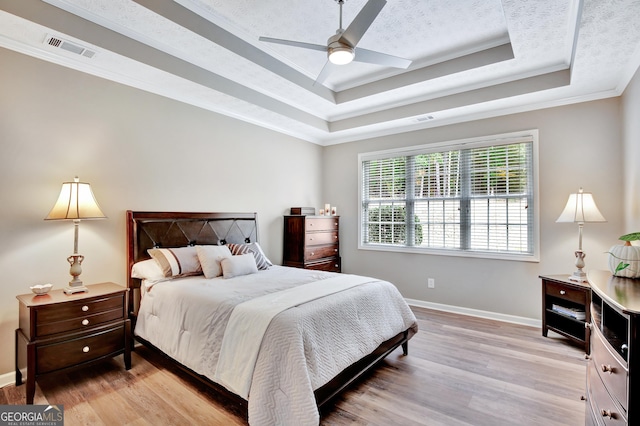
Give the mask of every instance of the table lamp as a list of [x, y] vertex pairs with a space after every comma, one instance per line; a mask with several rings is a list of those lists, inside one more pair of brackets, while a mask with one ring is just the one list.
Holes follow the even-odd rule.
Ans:
[[563, 222], [578, 223], [579, 231], [578, 250], [575, 251], [576, 260], [575, 264], [578, 269], [568, 279], [580, 282], [587, 282], [586, 274], [583, 270], [585, 264], [584, 260], [585, 254], [582, 249], [582, 235], [584, 223], [591, 222], [607, 222], [598, 209], [591, 193], [585, 193], [581, 187], [577, 193], [570, 194], [565, 208], [556, 222]]
[[83, 255], [78, 254], [78, 235], [79, 225], [81, 220], [106, 218], [98, 205], [89, 183], [79, 182], [79, 178], [76, 176], [73, 182], [64, 182], [57, 201], [45, 219], [46, 220], [73, 220], [74, 224], [74, 253], [66, 259], [70, 265], [70, 274], [73, 277], [68, 286], [64, 288], [64, 293], [71, 294], [78, 292], [86, 292], [88, 289], [79, 278], [82, 271], [81, 264], [84, 259]]

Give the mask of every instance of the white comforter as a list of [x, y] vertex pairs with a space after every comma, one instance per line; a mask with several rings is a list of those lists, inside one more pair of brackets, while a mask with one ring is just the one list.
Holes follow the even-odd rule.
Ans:
[[[389, 283], [371, 278], [370, 282], [290, 308], [274, 317], [266, 331], [255, 365], [248, 398], [249, 422], [252, 426], [265, 425], [318, 425], [319, 417], [313, 391], [325, 384], [345, 368], [372, 351], [384, 341], [411, 327], [417, 328], [415, 317], [395, 287]], [[274, 266], [268, 270], [231, 279], [217, 278], [208, 280], [201, 276], [184, 278], [155, 284], [143, 298], [135, 330], [136, 335], [152, 343], [170, 356], [193, 370], [214, 380], [226, 325], [235, 306], [250, 299], [303, 284], [336, 276], [332, 273]]]

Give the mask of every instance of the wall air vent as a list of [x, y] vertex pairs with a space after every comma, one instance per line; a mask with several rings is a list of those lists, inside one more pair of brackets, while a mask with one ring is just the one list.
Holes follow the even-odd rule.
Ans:
[[75, 54], [83, 56], [87, 58], [93, 58], [96, 52], [88, 49], [76, 43], [68, 41], [56, 36], [48, 35], [45, 39], [44, 44], [57, 48], [59, 48]]

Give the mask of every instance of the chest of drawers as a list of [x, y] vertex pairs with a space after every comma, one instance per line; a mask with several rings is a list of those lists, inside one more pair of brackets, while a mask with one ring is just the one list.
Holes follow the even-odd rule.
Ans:
[[341, 260], [339, 254], [339, 216], [314, 216], [292, 215], [284, 217], [283, 265], [302, 268], [337, 272], [341, 272]]
[[103, 283], [88, 285], [89, 292], [66, 295], [62, 290], [52, 291], [45, 295], [37, 296], [30, 294], [17, 296], [19, 303], [19, 327], [16, 331], [15, 339], [16, 353], [16, 387], [23, 383], [23, 371], [26, 371], [27, 397], [27, 404], [33, 404], [36, 379], [41, 375], [63, 371], [70, 368], [85, 365], [124, 353], [125, 368], [129, 369], [131, 365], [130, 346], [130, 321], [126, 316], [127, 296], [127, 289], [114, 283]]
[[640, 408], [637, 403], [640, 397], [640, 378], [636, 368], [640, 368], [640, 355], [638, 346], [640, 311], [640, 282], [631, 279], [614, 277], [607, 271], [590, 271], [588, 276], [592, 291], [592, 322], [591, 354], [587, 367], [587, 392], [586, 425], [640, 425]]

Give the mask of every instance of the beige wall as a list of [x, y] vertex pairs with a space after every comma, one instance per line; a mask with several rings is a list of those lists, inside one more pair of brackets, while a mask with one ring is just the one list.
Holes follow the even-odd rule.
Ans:
[[624, 161], [624, 206], [625, 222], [624, 233], [640, 232], [640, 70], [638, 70], [631, 82], [626, 89], [622, 98], [623, 116], [622, 135], [623, 139], [625, 156]]
[[[540, 274], [570, 274], [574, 268], [574, 251], [577, 247], [577, 225], [555, 222], [566, 202], [569, 193], [577, 191], [580, 186], [593, 194], [608, 224], [585, 224], [584, 237], [587, 269], [607, 269], [605, 252], [616, 240], [623, 228], [622, 147], [620, 123], [620, 99], [611, 99], [512, 115], [328, 147], [324, 151], [325, 200], [338, 206], [341, 216], [341, 251], [345, 272], [372, 275], [394, 282], [406, 298], [476, 310], [536, 319], [541, 317]], [[541, 258], [539, 263], [479, 259], [471, 258], [357, 250], [358, 206], [358, 153], [517, 131], [526, 129], [539, 129], [539, 161], [540, 229]], [[435, 278], [435, 289], [427, 289], [427, 277]]]
[[91, 183], [96, 196], [108, 219], [99, 221], [85, 221], [80, 226], [79, 252], [85, 255], [82, 278], [85, 282], [112, 281], [125, 284], [125, 210], [214, 211], [258, 211], [260, 239], [268, 256], [278, 264], [282, 256], [282, 216], [290, 206], [320, 206], [322, 147], [213, 113], [5, 50], [0, 50], [0, 267], [2, 274], [0, 289], [0, 340], [5, 342], [0, 349], [0, 374], [13, 370], [13, 333], [17, 325], [17, 295], [29, 292], [29, 285], [50, 282], [59, 289], [69, 281], [67, 258], [73, 251], [73, 225], [69, 222], [47, 222], [43, 220], [56, 199], [63, 181], [71, 180], [76, 174], [83, 180]]

